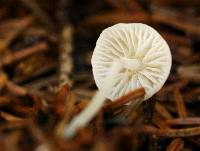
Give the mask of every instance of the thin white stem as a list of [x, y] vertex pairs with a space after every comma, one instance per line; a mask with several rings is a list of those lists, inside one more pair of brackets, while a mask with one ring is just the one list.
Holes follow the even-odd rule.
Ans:
[[74, 136], [76, 132], [77, 129], [81, 127], [83, 127], [88, 123], [89, 123], [91, 119], [95, 116], [101, 107], [104, 103], [106, 99], [103, 94], [99, 91], [97, 91], [97, 92], [89, 104], [86, 109], [85, 109], [77, 116], [76, 116], [64, 130], [63, 136], [65, 137], [63, 138], [70, 138]]
[[112, 66], [109, 74], [105, 80], [104, 83], [104, 90], [103, 92], [97, 91], [97, 92], [90, 102], [88, 106], [78, 115], [73, 119], [72, 120], [69, 124], [69, 125], [64, 128], [63, 137], [66, 138], [70, 138], [74, 136], [78, 128], [83, 127], [89, 123], [92, 119], [98, 112], [103, 105], [106, 99], [104, 95], [104, 93], [107, 93], [107, 91], [110, 91], [111, 86], [113, 82], [113, 76], [117, 76], [115, 75], [120, 72], [123, 67], [122, 67], [120, 62], [119, 61], [115, 61]]

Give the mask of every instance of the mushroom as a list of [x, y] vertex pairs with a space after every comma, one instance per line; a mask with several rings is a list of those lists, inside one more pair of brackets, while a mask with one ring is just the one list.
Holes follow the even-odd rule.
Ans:
[[107, 98], [113, 101], [129, 92], [142, 87], [145, 89], [145, 97], [138, 100], [140, 103], [148, 99], [161, 89], [169, 75], [171, 66], [172, 59], [169, 47], [165, 40], [161, 36], [156, 30], [149, 26], [144, 24], [138, 23], [131, 23], [127, 24], [123, 23], [120, 23], [113, 26], [109, 27], [103, 31], [97, 41], [96, 46], [93, 53], [92, 60], [92, 64], [94, 79], [99, 90], [93, 98], [87, 107], [77, 116], [71, 121], [64, 131], [64, 137], [68, 138], [73, 136], [78, 128], [85, 126], [96, 114], [99, 110]]

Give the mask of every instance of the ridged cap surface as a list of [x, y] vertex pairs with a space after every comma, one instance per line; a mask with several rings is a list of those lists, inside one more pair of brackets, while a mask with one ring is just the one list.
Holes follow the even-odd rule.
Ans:
[[[149, 26], [144, 24], [138, 23], [134, 23], [126, 24], [120, 23], [103, 30], [98, 39], [93, 54], [92, 59], [92, 63], [93, 73], [96, 84], [99, 89], [105, 96], [107, 98], [114, 100], [122, 96], [131, 91], [140, 87], [144, 87], [145, 91], [145, 95], [144, 100], [148, 99], [158, 91], [159, 91], [167, 79], [170, 72], [172, 60], [170, 50], [166, 42], [156, 30]], [[114, 73], [111, 69], [116, 62], [121, 65], [114, 68], [120, 68], [118, 72]], [[110, 84], [108, 84], [108, 80]]]

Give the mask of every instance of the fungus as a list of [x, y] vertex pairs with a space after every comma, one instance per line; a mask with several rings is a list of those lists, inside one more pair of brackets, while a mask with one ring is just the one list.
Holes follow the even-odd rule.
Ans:
[[96, 46], [93, 53], [92, 60], [92, 64], [94, 79], [99, 90], [93, 98], [87, 107], [77, 116], [71, 121], [64, 131], [64, 137], [68, 138], [73, 136], [78, 128], [85, 126], [96, 114], [102, 106], [104, 102], [107, 98], [113, 101], [129, 92], [142, 87], [145, 89], [145, 96], [137, 101], [141, 102], [148, 99], [161, 89], [165, 82], [169, 74], [172, 60], [170, 50], [166, 42], [156, 30], [149, 26], [144, 24], [138, 23], [133, 23], [127, 24], [121, 23], [113, 26], [109, 27], [103, 31], [97, 41]]

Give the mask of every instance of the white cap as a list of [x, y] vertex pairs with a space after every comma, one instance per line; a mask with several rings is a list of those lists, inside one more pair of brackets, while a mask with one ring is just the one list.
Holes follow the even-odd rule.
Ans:
[[[139, 23], [135, 23], [125, 24], [121, 23], [110, 27], [104, 30], [97, 41], [92, 58], [92, 63], [94, 78], [97, 86], [104, 96], [109, 99], [114, 100], [120, 97], [137, 88], [144, 87], [145, 91], [145, 95], [143, 100], [146, 100], [159, 91], [165, 82], [168, 77], [171, 67], [172, 59], [171, 55], [170, 50], [167, 43], [156, 30], [149, 26], [144, 24]], [[118, 72], [112, 73], [113, 64], [117, 64], [116, 63], [120, 64]], [[109, 85], [105, 80], [110, 78]]]

